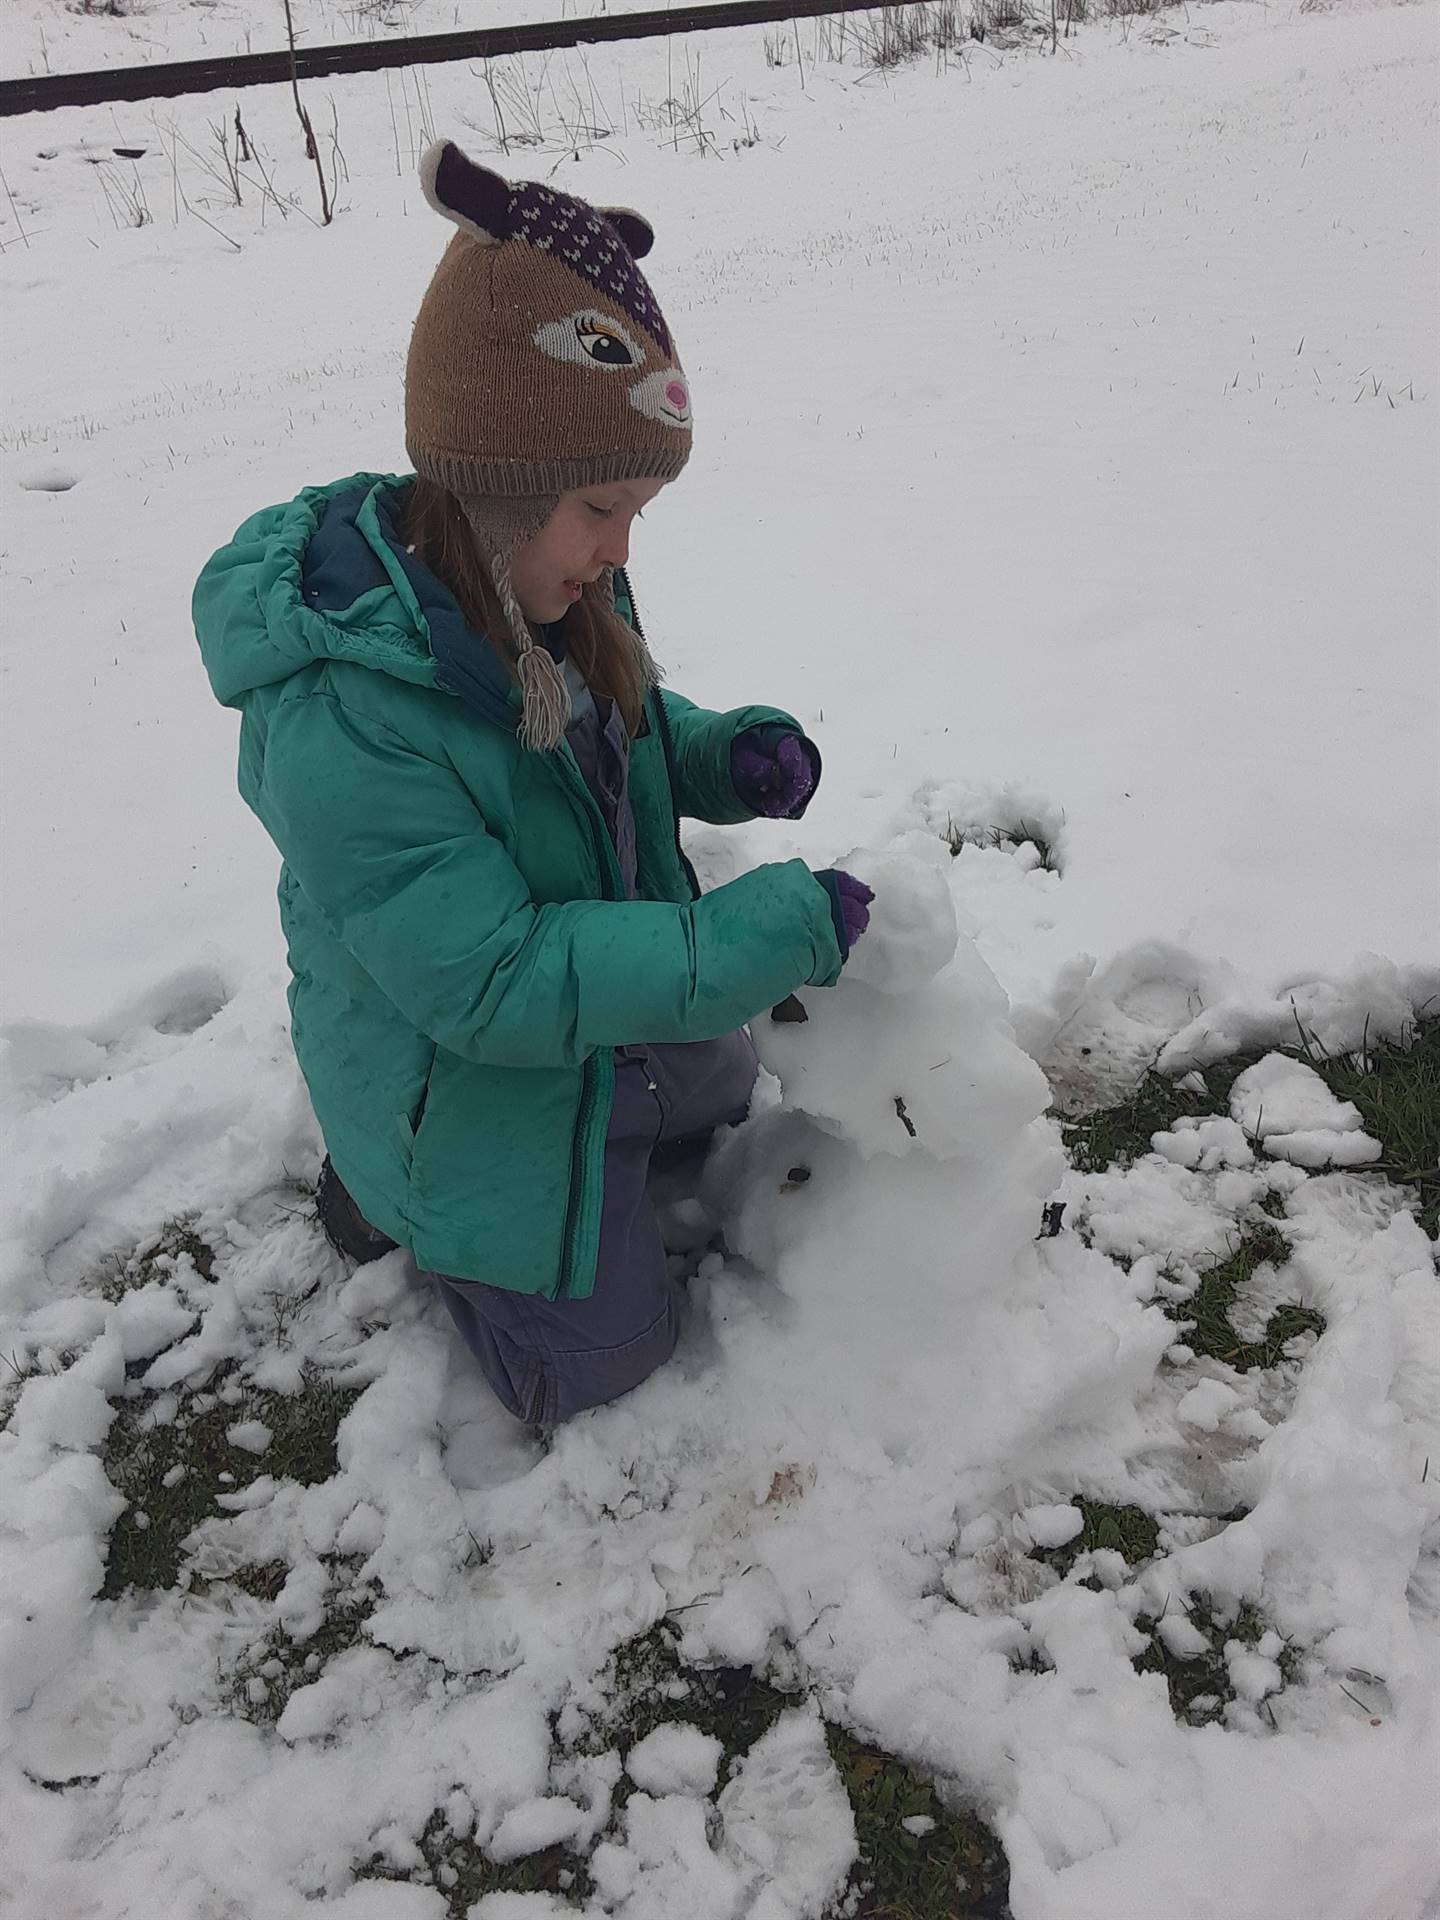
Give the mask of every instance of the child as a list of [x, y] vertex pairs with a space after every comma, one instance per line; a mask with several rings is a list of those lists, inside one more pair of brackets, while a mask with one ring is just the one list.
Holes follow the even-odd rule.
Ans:
[[436, 1288], [495, 1391], [515, 1416], [547, 1424], [626, 1392], [669, 1356], [677, 1335], [676, 1293], [645, 1187], [654, 1154], [745, 1116], [757, 1069], [745, 1022], [803, 985], [831, 985], [867, 921], [868, 890], [846, 875], [790, 862], [762, 866], [703, 897], [678, 839], [682, 814], [716, 823], [801, 815], [820, 778], [819, 753], [788, 714], [762, 706], [711, 714], [660, 688], [624, 570], [633, 517], [683, 469], [691, 446], [690, 393], [658, 304], [636, 265], [654, 238], [644, 220], [530, 182], [511, 186], [442, 141], [421, 165], [426, 198], [455, 228], [413, 327], [405, 384], [406, 443], [415, 476], [355, 475], [253, 516], [203, 570], [193, 598], [197, 634], [216, 697], [241, 711], [239, 786], [284, 856], [278, 894], [291, 967], [292, 1038], [328, 1151], [319, 1193], [326, 1231], [358, 1259], [402, 1244]]

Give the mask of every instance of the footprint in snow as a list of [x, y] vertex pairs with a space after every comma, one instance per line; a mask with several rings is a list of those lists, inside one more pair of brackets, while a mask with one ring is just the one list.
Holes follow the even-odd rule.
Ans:
[[23, 490], [35, 492], [61, 493], [71, 490], [79, 483], [80, 475], [72, 469], [53, 463], [34, 467], [20, 476], [19, 483]]

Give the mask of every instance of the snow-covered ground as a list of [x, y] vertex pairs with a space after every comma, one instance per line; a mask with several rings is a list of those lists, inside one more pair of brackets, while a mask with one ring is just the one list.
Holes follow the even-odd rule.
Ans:
[[[706, 878], [793, 853], [888, 874], [869, 957], [803, 1027], [760, 1036], [777, 1081], [710, 1175], [733, 1257], [704, 1263], [680, 1360], [625, 1403], [575, 1424], [542, 1456], [487, 1403], [398, 1257], [347, 1279], [286, 1193], [320, 1151], [286, 1041], [272, 851], [233, 793], [234, 718], [212, 705], [187, 624], [197, 566], [252, 508], [353, 469], [403, 465], [398, 387], [409, 321], [442, 240], [412, 174], [431, 127], [488, 152], [492, 96], [466, 67], [336, 81], [308, 94], [327, 152], [334, 101], [342, 216], [324, 231], [284, 90], [244, 97], [253, 162], [237, 207], [203, 164], [229, 96], [0, 122], [0, 289], [8, 381], [1, 441], [8, 1174], [0, 1349], [26, 1378], [0, 1443], [0, 1686], [6, 1718], [0, 1879], [17, 1915], [75, 1915], [441, 1915], [438, 1894], [348, 1882], [377, 1849], [401, 1864], [436, 1806], [502, 1851], [605, 1830], [613, 1769], [551, 1757], [549, 1716], [582, 1717], [611, 1650], [668, 1613], [693, 1660], [786, 1661], [824, 1707], [986, 1811], [1008, 1847], [1016, 1920], [1416, 1920], [1440, 1878], [1432, 1805], [1440, 1751], [1440, 1310], [1432, 1249], [1392, 1189], [1355, 1176], [1369, 1151], [1352, 1114], [1273, 1066], [1125, 1175], [1064, 1173], [1037, 1063], [1068, 1094], [1310, 1029], [1332, 1047], [1399, 1028], [1440, 990], [1434, 264], [1436, 6], [1299, 11], [1224, 4], [1086, 28], [1055, 56], [990, 46], [887, 76], [816, 57], [769, 66], [759, 30], [508, 66], [508, 125], [528, 84], [546, 142], [500, 162], [647, 212], [659, 234], [652, 270], [698, 395], [696, 458], [647, 518], [631, 570], [672, 682], [700, 701], [779, 700], [822, 742], [827, 779], [806, 823], [691, 834]], [[323, 1485], [261, 1479], [195, 1543], [197, 1573], [283, 1559], [294, 1569], [277, 1603], [225, 1590], [95, 1601], [116, 1497], [98, 1458], [124, 1380], [180, 1391], [229, 1359], [274, 1390], [317, 1363], [364, 1385]], [[818, 1916], [852, 1846], [813, 1713], [796, 1712], [706, 1813], [696, 1745], [659, 1752], [594, 1859], [596, 1914]], [[1326, 1319], [1282, 1367], [1245, 1372], [1185, 1355], [1159, 1302], [1253, 1226], [1260, 1202], [1285, 1207], [1285, 1294]], [[367, 1630], [266, 1732], [222, 1708], [247, 1649], [278, 1614], [303, 1639], [337, 1553], [364, 1557], [385, 1595]], [[1182, 1619], [1194, 1596], [1257, 1608], [1274, 1640], [1227, 1652], [1235, 1700], [1212, 1726], [1179, 1725], [1159, 1675], [1134, 1672], [1138, 1619]], [[1113, 1555], [1061, 1583], [1025, 1552], [1074, 1534], [1081, 1495], [1160, 1515], [1162, 1555], [1137, 1579]], [[221, 1258], [107, 1299], [106, 1258], [190, 1214]], [[26, 2], [60, 65], [100, 64], [99, 35], [130, 29]], [[204, 12], [234, 47], [245, 11], [157, 5], [132, 22], [184, 57]], [[1045, 839], [1053, 854], [942, 845], [949, 828]], [[1033, 1241], [1040, 1205], [1057, 1187], [1086, 1232]], [[7, 30], [5, 69], [30, 71], [28, 43]], [[549, 1913], [540, 1895], [480, 1920]], [[1281, 1636], [1301, 1666], [1279, 1691]]]

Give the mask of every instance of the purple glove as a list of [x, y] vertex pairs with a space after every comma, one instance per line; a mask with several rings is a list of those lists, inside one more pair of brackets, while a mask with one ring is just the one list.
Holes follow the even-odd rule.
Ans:
[[830, 896], [831, 915], [843, 960], [847, 959], [851, 948], [866, 930], [869, 923], [869, 907], [874, 898], [873, 891], [861, 881], [842, 870], [827, 869], [816, 872], [814, 876]]
[[730, 750], [731, 779], [739, 799], [754, 813], [777, 818], [798, 818], [815, 790], [819, 760], [812, 747], [793, 731], [770, 727], [748, 729], [735, 737]]

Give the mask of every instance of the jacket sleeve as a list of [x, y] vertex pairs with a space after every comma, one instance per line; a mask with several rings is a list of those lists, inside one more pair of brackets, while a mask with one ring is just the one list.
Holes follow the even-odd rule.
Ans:
[[588, 901], [538, 905], [452, 768], [425, 757], [384, 724], [344, 705], [332, 692], [318, 691], [281, 705], [272, 714], [256, 807], [301, 889], [386, 997], [438, 1045], [473, 1061], [509, 1066], [574, 1066], [598, 1049], [629, 1043], [703, 1040], [725, 1034], [804, 984], [832, 985], [842, 966], [825, 891], [800, 860], [761, 866], [690, 904]]
[[702, 709], [667, 688], [658, 693], [674, 744], [679, 804], [682, 815], [717, 825], [736, 824], [757, 817], [736, 793], [730, 772], [730, 749], [737, 735], [751, 728], [779, 727], [799, 735], [819, 767], [818, 751], [795, 719], [780, 709], [763, 706], [750, 706], [719, 713]]

